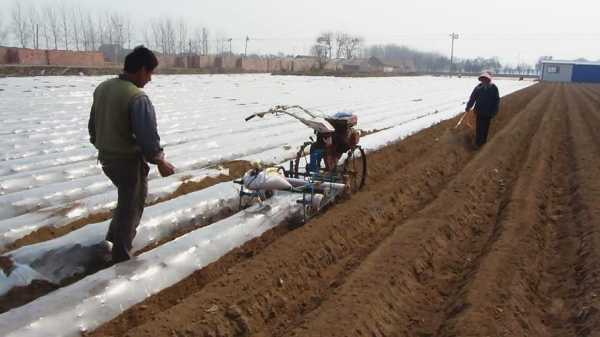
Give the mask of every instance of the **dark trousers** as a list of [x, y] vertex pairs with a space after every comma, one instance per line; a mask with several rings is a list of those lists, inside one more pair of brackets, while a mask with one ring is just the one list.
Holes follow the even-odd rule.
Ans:
[[476, 125], [476, 139], [475, 144], [479, 147], [483, 145], [487, 142], [487, 140], [489, 129], [490, 124], [492, 119], [491, 117], [483, 116], [479, 113], [477, 114]]
[[142, 215], [147, 194], [147, 178], [149, 170], [148, 166], [142, 158], [135, 158], [131, 159], [105, 159], [101, 160], [103, 170], [106, 175], [118, 189], [118, 200], [116, 208], [113, 211], [113, 215], [106, 238], [106, 240], [113, 243], [112, 255], [112, 259], [114, 263], [122, 262], [131, 258], [132, 242], [136, 234], [136, 229], [139, 224]]

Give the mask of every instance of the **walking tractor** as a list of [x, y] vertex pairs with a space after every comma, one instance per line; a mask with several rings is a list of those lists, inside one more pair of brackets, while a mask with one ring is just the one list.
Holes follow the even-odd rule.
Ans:
[[253, 168], [247, 172], [243, 177], [235, 182], [241, 185], [240, 196], [240, 208], [244, 208], [244, 202], [250, 199], [257, 199], [262, 202], [276, 191], [285, 191], [301, 195], [298, 202], [304, 205], [303, 210], [303, 221], [307, 220], [341, 195], [356, 193], [364, 186], [367, 175], [367, 159], [364, 151], [359, 144], [360, 132], [357, 128], [357, 115], [345, 112], [339, 112], [331, 116], [315, 113], [297, 105], [291, 106], [278, 105], [266, 111], [254, 114], [246, 118], [246, 122], [256, 117], [264, 117], [268, 115], [285, 115], [296, 119], [313, 130], [315, 135], [310, 137], [308, 141], [301, 145], [295, 159], [291, 160], [287, 169], [283, 166], [265, 167], [258, 163], [253, 164]]

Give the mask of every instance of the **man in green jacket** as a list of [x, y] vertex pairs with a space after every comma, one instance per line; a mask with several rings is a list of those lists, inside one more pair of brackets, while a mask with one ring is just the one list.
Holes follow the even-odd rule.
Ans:
[[175, 167], [165, 160], [163, 150], [160, 145], [160, 138], [157, 131], [155, 110], [147, 95], [141, 90], [151, 79], [152, 74], [159, 61], [149, 49], [139, 45], [125, 58], [124, 71], [119, 77], [104, 81], [95, 89], [88, 127], [90, 141], [98, 150], [98, 158], [106, 175], [118, 189], [118, 200], [107, 235], [106, 240], [112, 243], [112, 262], [117, 263], [130, 259], [133, 240], [142, 215], [147, 194], [147, 178], [149, 170], [148, 162], [157, 165], [160, 175], [165, 177], [174, 173]]

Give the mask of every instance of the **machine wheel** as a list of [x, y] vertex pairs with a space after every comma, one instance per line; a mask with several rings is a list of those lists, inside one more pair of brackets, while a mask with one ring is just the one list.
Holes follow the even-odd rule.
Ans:
[[295, 178], [299, 178], [300, 170], [301, 170], [300, 165], [304, 169], [304, 173], [308, 173], [305, 168], [308, 166], [310, 158], [306, 152], [307, 149], [310, 150], [310, 146], [314, 143], [310, 142], [305, 142], [300, 148], [297, 153], [296, 158], [293, 164], [291, 175]]
[[342, 173], [344, 177], [344, 181], [350, 194], [358, 192], [365, 185], [367, 174], [367, 158], [364, 151], [359, 145], [347, 151], [347, 157], [344, 162], [342, 168]]

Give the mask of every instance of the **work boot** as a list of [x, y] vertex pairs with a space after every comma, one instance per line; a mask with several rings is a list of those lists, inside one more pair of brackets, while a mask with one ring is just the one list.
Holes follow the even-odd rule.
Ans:
[[112, 243], [105, 240], [101, 242], [92, 246], [91, 248], [93, 251], [92, 256], [93, 254], [93, 264], [97, 265], [96, 269], [97, 268], [103, 269], [112, 265]]

